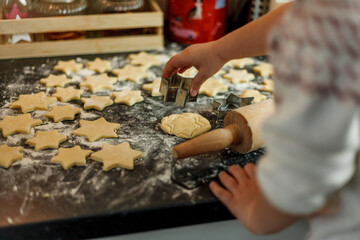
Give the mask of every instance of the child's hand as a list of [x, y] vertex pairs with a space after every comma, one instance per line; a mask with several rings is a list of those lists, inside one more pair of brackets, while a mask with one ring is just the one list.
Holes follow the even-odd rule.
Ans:
[[301, 218], [301, 216], [292, 215], [278, 210], [273, 207], [264, 196], [258, 187], [255, 172], [255, 166], [252, 164], [247, 164], [243, 169], [237, 165], [231, 166], [228, 170], [231, 175], [225, 172], [221, 172], [218, 176], [225, 189], [215, 182], [210, 182], [210, 188], [213, 193], [248, 230], [256, 234], [269, 234], [278, 232], [289, 226]]
[[254, 204], [259, 194], [259, 190], [255, 178], [255, 168], [254, 164], [246, 164], [243, 170], [240, 166], [236, 165], [229, 167], [228, 172], [232, 175], [230, 175], [224, 171], [219, 174], [219, 178], [221, 182], [225, 188], [221, 187], [220, 185], [215, 182], [210, 182], [210, 188], [213, 193], [229, 210], [239, 221], [243, 223], [246, 228], [250, 224], [249, 220], [251, 219], [251, 212]]
[[193, 80], [190, 89], [190, 95], [195, 96], [198, 92], [201, 86], [206, 80], [217, 72], [226, 62], [222, 59], [216, 47], [216, 42], [208, 42], [210, 43], [197, 44], [189, 46], [185, 50], [178, 54], [174, 56], [168, 61], [163, 70], [162, 75], [163, 78], [169, 77], [177, 72], [181, 73], [193, 66], [199, 71]]

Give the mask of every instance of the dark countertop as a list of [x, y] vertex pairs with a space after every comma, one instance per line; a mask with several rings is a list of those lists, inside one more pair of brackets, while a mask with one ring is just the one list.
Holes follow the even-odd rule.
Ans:
[[[33, 148], [25, 144], [25, 140], [35, 135], [33, 129], [30, 134], [16, 134], [6, 138], [0, 137], [0, 144], [24, 147], [24, 159], [15, 163], [8, 169], [0, 168], [0, 239], [77, 239], [100, 237], [180, 226], [224, 220], [233, 218], [227, 210], [211, 193], [208, 187], [208, 182], [216, 177], [217, 173], [233, 164], [243, 165], [249, 162], [255, 162], [263, 153], [263, 149], [244, 155], [238, 154], [228, 148], [217, 153], [176, 161], [171, 158], [172, 146], [185, 140], [162, 133], [159, 124], [163, 117], [174, 113], [189, 112], [198, 112], [210, 120], [213, 128], [222, 127], [221, 122], [216, 122], [216, 117], [211, 110], [211, 98], [200, 96], [197, 103], [189, 103], [186, 108], [180, 108], [171, 103], [163, 103], [161, 98], [154, 98], [142, 90], [145, 101], [130, 107], [118, 104], [107, 107], [101, 112], [94, 110], [85, 110], [72, 121], [54, 123], [43, 116], [46, 111], [34, 111], [32, 117], [43, 119], [43, 124], [34, 128], [41, 131], [55, 129], [68, 136], [68, 140], [59, 146], [64, 147], [79, 145], [84, 149], [99, 151], [102, 143], [118, 144], [126, 140], [134, 149], [143, 151], [143, 157], [135, 162], [135, 169], [131, 171], [123, 169], [114, 169], [108, 172], [104, 172], [99, 162], [88, 160], [86, 167], [74, 167], [66, 171], [60, 166], [49, 162], [50, 158], [57, 154], [57, 150], [44, 150], [36, 153]], [[58, 60], [74, 59], [76, 57], [59, 57], [0, 61], [0, 120], [6, 115], [20, 114], [20, 110], [8, 108], [9, 103], [17, 99], [18, 95], [44, 91], [50, 94], [55, 90], [48, 90], [39, 84], [39, 79], [48, 75]], [[71, 131], [77, 128], [79, 119], [97, 119], [101, 116], [112, 122], [118, 122], [123, 126], [116, 132], [120, 137], [113, 139], [104, 139], [91, 143], [82, 137], [71, 135]], [[102, 58], [111, 60], [114, 68], [126, 64], [127, 53], [101, 55]], [[115, 91], [125, 86], [140, 90], [141, 85], [130, 82], [120, 82], [115, 84]], [[172, 45], [162, 52], [157, 52], [165, 57], [181, 49], [176, 45]], [[84, 63], [96, 56], [81, 56], [76, 59]], [[150, 70], [159, 77], [162, 67], [154, 67]], [[82, 106], [81, 101], [70, 101], [73, 106]], [[104, 96], [112, 91], [96, 93]], [[78, 82], [74, 81], [71, 85], [78, 86]], [[238, 91], [237, 87], [229, 90]], [[84, 96], [91, 95], [87, 91]]]

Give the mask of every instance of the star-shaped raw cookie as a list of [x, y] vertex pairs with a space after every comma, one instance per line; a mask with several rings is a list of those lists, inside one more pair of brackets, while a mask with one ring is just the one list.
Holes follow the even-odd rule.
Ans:
[[110, 77], [106, 74], [103, 74], [99, 75], [87, 76], [84, 81], [80, 83], [80, 87], [86, 87], [90, 89], [93, 93], [98, 91], [105, 90], [111, 90], [113, 89], [113, 85], [117, 80], [117, 78], [115, 77]]
[[93, 142], [99, 139], [104, 138], [112, 138], [117, 137], [115, 130], [120, 128], [121, 126], [120, 124], [116, 123], [107, 122], [104, 118], [100, 118], [94, 121], [80, 120], [80, 128], [77, 129], [72, 132], [72, 134], [80, 136], [84, 136], [88, 138], [89, 141]]
[[40, 124], [43, 122], [39, 119], [32, 119], [30, 114], [28, 113], [29, 114], [24, 114], [16, 116], [5, 116], [0, 122], [0, 130], [2, 130], [2, 134], [5, 138], [6, 137], [15, 133], [29, 133], [31, 128], [32, 127]]
[[225, 74], [224, 77], [225, 78], [229, 80], [233, 83], [246, 83], [250, 81], [255, 79], [255, 75], [251, 73], [248, 73], [247, 70], [241, 70], [231, 69], [230, 68], [229, 73]]
[[[180, 73], [178, 74], [184, 77], [195, 77], [195, 76], [198, 72], [198, 70], [194, 67], [192, 67], [188, 69], [182, 73]], [[224, 74], [225, 72], [225, 71], [221, 69], [212, 76], [218, 76]]]
[[6, 145], [1, 145], [0, 148], [0, 166], [4, 168], [9, 168], [12, 163], [23, 158], [23, 154], [21, 153], [23, 149], [22, 147], [10, 147]]
[[58, 99], [62, 102], [67, 102], [71, 100], [75, 100], [80, 99], [81, 93], [82, 95], [84, 91], [81, 89], [75, 89], [73, 86], [65, 88], [58, 87], [57, 86], [56, 91], [52, 96], [57, 98]]
[[80, 146], [76, 146], [72, 148], [60, 148], [58, 154], [51, 159], [51, 162], [54, 163], [61, 164], [64, 169], [66, 170], [76, 165], [77, 166], [85, 166], [86, 164], [86, 158], [93, 152], [90, 150], [82, 150]]
[[58, 100], [54, 97], [47, 97], [44, 92], [40, 92], [36, 94], [30, 94], [20, 95], [18, 100], [11, 104], [9, 108], [21, 108], [21, 109], [23, 113], [27, 113], [36, 110], [47, 110], [49, 105], [54, 103]]
[[81, 100], [84, 104], [84, 109], [95, 109], [101, 111], [106, 107], [111, 105], [113, 104], [113, 100], [109, 97], [111, 96], [99, 96], [93, 95], [89, 98], [81, 98]]
[[263, 84], [263, 86], [261, 90], [269, 92], [274, 92], [274, 84], [273, 80], [268, 79], [264, 79]]
[[67, 78], [65, 74], [59, 75], [55, 75], [51, 74], [46, 78], [42, 78], [40, 81], [40, 83], [42, 83], [46, 85], [46, 87], [63, 87], [67, 84], [71, 82], [71, 80]]
[[116, 98], [114, 100], [115, 103], [121, 103], [131, 106], [136, 103], [139, 102], [143, 101], [144, 99], [141, 95], [141, 91], [134, 91], [127, 89], [125, 89], [119, 92], [113, 92], [112, 97]]
[[112, 145], [105, 143], [102, 146], [102, 150], [99, 151], [92, 154], [90, 158], [103, 163], [103, 170], [108, 171], [115, 167], [119, 167], [132, 170], [134, 167], [134, 161], [142, 156], [142, 151], [132, 150], [128, 142], [124, 142], [118, 145]]
[[255, 60], [251, 58], [244, 58], [240, 59], [236, 59], [232, 60], [225, 64], [227, 65], [234, 66], [232, 67], [242, 68], [246, 66], [247, 65], [251, 65], [255, 64]]
[[51, 111], [47, 112], [45, 115], [45, 117], [52, 118], [54, 122], [59, 122], [65, 120], [72, 120], [76, 117], [74, 116], [82, 111], [80, 110], [82, 109], [73, 107], [70, 105], [67, 105], [63, 106], [52, 106]]
[[112, 67], [111, 66], [111, 62], [106, 60], [103, 60], [99, 58], [95, 58], [95, 59], [96, 60], [87, 62], [87, 68], [90, 70], [97, 71], [95, 72], [102, 73], [107, 71], [111, 71]]
[[253, 70], [257, 73], [261, 75], [259, 76], [268, 77], [272, 76], [274, 71], [273, 66], [272, 64], [268, 63], [260, 63], [259, 65], [254, 67]]
[[59, 134], [57, 130], [51, 130], [53, 131], [45, 132], [41, 131], [37, 131], [35, 137], [31, 138], [26, 141], [26, 144], [30, 145], [35, 147], [35, 151], [39, 151], [43, 149], [50, 148], [54, 148], [52, 149], [58, 148], [60, 143], [64, 142], [64, 141], [68, 138], [64, 135]]
[[157, 66], [161, 65], [161, 61], [160, 63], [158, 56], [155, 54], [149, 54], [145, 52], [141, 52], [137, 54], [131, 54], [129, 55], [130, 63], [134, 65], [138, 65], [143, 66], [146, 68], [148, 68], [152, 66]]
[[151, 76], [150, 75], [143, 66], [137, 66], [127, 65], [123, 68], [119, 69], [115, 69], [111, 72], [114, 74], [117, 76], [118, 76], [118, 80], [121, 81], [129, 80], [135, 82], [139, 82], [142, 78], [146, 78]]
[[77, 72], [83, 68], [83, 65], [80, 63], [76, 63], [75, 60], [71, 60], [67, 61], [58, 61], [57, 65], [55, 67], [54, 65], [54, 70], [63, 72], [67, 74], [70, 74], [74, 72]]
[[204, 94], [208, 96], [214, 96], [218, 94], [220, 92], [226, 92], [228, 89], [228, 87], [222, 83], [222, 80], [217, 78], [211, 78], [207, 80], [206, 80], [204, 84], [201, 87], [199, 91], [200, 94]]
[[151, 96], [161, 96], [160, 90], [161, 78], [155, 78], [152, 83], [146, 84], [143, 85], [142, 88], [147, 91], [151, 92]]
[[253, 103], [257, 103], [262, 101], [265, 100], [266, 100], [266, 96], [262, 94], [257, 90], [250, 89], [248, 90], [243, 91], [243, 93], [239, 96], [243, 98], [251, 97], [255, 98], [253, 100]]

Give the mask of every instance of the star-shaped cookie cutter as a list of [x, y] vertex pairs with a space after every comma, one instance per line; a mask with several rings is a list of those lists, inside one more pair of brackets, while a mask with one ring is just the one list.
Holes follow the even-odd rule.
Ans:
[[197, 98], [197, 96], [194, 97], [190, 96], [189, 92], [192, 79], [194, 78], [190, 77], [186, 77], [182, 76], [177, 73], [170, 77], [161, 79], [160, 89], [160, 93], [164, 96], [164, 101], [167, 102], [174, 102], [180, 106], [184, 107], [185, 106], [187, 102], [196, 102]]
[[236, 95], [232, 93], [231, 93], [225, 98], [220, 98], [214, 99], [212, 103], [213, 111], [216, 113], [217, 117], [217, 121], [221, 119], [224, 119], [225, 116], [229, 111], [234, 110], [241, 107], [252, 104], [254, 98], [252, 97], [247, 97], [243, 98]]

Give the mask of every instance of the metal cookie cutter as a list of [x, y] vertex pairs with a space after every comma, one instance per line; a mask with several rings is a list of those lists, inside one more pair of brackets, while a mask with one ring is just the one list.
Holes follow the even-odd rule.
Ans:
[[167, 102], [174, 102], [180, 106], [184, 107], [187, 101], [188, 102], [196, 102], [197, 98], [197, 96], [193, 97], [191, 97], [189, 93], [190, 87], [191, 82], [193, 78], [189, 77], [185, 77], [180, 75], [177, 73], [168, 78], [162, 78], [161, 81], [160, 88], [160, 92], [164, 97], [164, 101]]
[[222, 98], [214, 99], [212, 105], [213, 109], [217, 116], [217, 120], [223, 119], [228, 112], [237, 108], [252, 104], [254, 98], [253, 97], [249, 97], [243, 98], [236, 95], [232, 93], [230, 93], [226, 98]]

